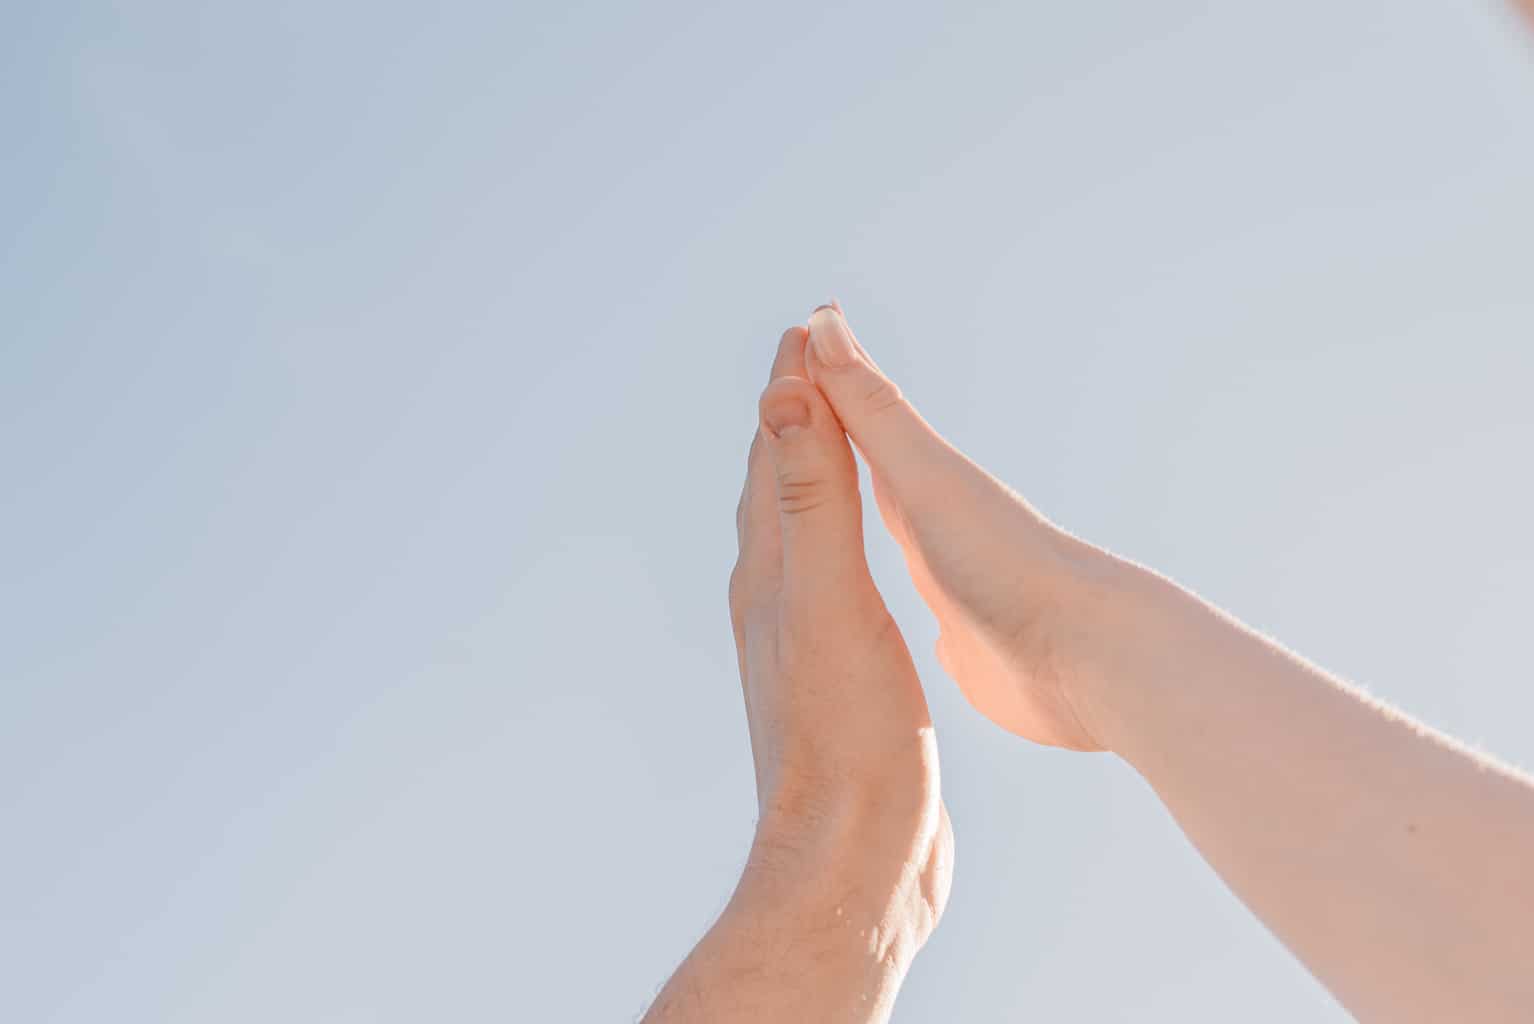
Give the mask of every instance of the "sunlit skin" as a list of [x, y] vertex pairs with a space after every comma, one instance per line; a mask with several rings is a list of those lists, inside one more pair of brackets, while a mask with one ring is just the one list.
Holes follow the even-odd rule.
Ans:
[[939, 791], [936, 746], [923, 695], [905, 646], [867, 571], [850, 437], [867, 462], [880, 513], [940, 629], [937, 657], [974, 707], [1000, 727], [1036, 743], [1119, 755], [1144, 777], [1225, 882], [1360, 1021], [1530, 1021], [1534, 1007], [1534, 780], [1417, 723], [1295, 656], [1163, 576], [1068, 534], [948, 443], [922, 418], [855, 337], [840, 307], [827, 305], [781, 338], [738, 513], [741, 550], [729, 591], [756, 772], [760, 821], [748, 864], [727, 909], [665, 987], [645, 1020], [650, 1024], [887, 1021], [906, 970], [940, 920], [952, 877], [953, 837]]
[[870, 359], [837, 308], [814, 312], [807, 368], [867, 461], [885, 523], [900, 543], [914, 580], [940, 624], [939, 657], [974, 706], [1001, 727], [1038, 743], [1118, 753], [1148, 780], [1195, 844], [1235, 891], [1357, 1017], [1373, 1021], [1527, 1021], [1534, 1004], [1534, 781], [1456, 745], [1299, 659], [1171, 581], [1067, 534], [942, 439]]
[[1145, 777], [1195, 844], [1236, 893], [1361, 1021], [1525, 1021], [1534, 1002], [1534, 782], [1365, 697], [1156, 573], [1067, 534], [943, 439], [871, 360], [838, 307], [823, 307], [781, 339], [738, 514], [740, 553], [729, 589], [761, 809], [755, 844], [731, 904], [665, 988], [646, 1019], [653, 1024], [789, 1020], [886, 1021], [907, 968], [941, 918], [953, 865], [953, 838], [939, 794], [936, 747], [925, 702], [906, 648], [867, 571], [850, 437], [867, 461], [880, 510], [940, 628], [939, 659], [975, 707], [1002, 728], [1037, 743], [1118, 754]]
[[842, 428], [820, 393], [806, 378], [804, 326], [783, 334], [765, 393], [737, 517], [739, 553], [728, 591], [757, 781], [759, 824], [746, 870], [728, 908], [658, 997], [647, 1022], [881, 1021], [887, 1018], [905, 970], [936, 925], [947, 899], [953, 854], [953, 834], [939, 794], [937, 749], [923, 691], [904, 641], [870, 576], [864, 555], [861, 502], [854, 459]]

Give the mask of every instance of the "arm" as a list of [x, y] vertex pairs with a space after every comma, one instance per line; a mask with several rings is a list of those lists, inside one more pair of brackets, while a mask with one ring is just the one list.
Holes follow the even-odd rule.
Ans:
[[740, 555], [731, 578], [730, 601], [761, 807], [757, 835], [740, 883], [724, 913], [664, 988], [645, 1020], [649, 1024], [762, 1024], [785, 1021], [873, 1024], [888, 1020], [900, 982], [947, 904], [953, 837], [939, 794], [937, 755], [930, 716], [908, 651], [873, 582], [865, 562], [856, 468], [846, 437], [823, 398], [805, 378], [806, 329], [800, 326], [784, 334], [766, 392], [738, 516]]
[[1164, 578], [1069, 536], [945, 442], [916, 412], [856, 341], [838, 308], [823, 308], [812, 316], [809, 371], [869, 463], [883, 518], [903, 548], [913, 579], [941, 625], [938, 657], [976, 707], [1003, 727], [1040, 743], [1119, 753], [1149, 781], [1195, 844], [1230, 886], [1351, 1010], [1366, 1021], [1525, 1020], [1534, 998], [1534, 784], [1381, 706], [1273, 644]]
[[1104, 745], [1126, 758], [1152, 785], [1190, 838], [1236, 893], [1354, 1014], [1367, 1021], [1526, 1020], [1534, 1002], [1534, 785], [1527, 779], [1383, 706], [1237, 623], [1165, 580], [1130, 566], [1115, 601], [1122, 602], [1135, 668], [1128, 664], [1077, 699]]

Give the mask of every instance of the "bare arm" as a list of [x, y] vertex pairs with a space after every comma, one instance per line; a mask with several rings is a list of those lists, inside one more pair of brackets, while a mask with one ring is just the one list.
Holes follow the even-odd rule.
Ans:
[[1360, 1019], [1387, 1021], [1526, 1021], [1534, 1005], [1534, 791], [1529, 779], [1454, 743], [1327, 675], [1164, 580], [1130, 568], [1123, 600], [1139, 668], [1116, 673], [1108, 687], [1078, 698], [1104, 745], [1125, 757], [1152, 785], [1197, 847], [1247, 904]]
[[853, 337], [839, 310], [827, 307], [812, 316], [809, 371], [869, 463], [884, 520], [903, 548], [915, 583], [941, 624], [938, 656], [974, 705], [1001, 726], [1040, 743], [1119, 753], [1149, 781], [1195, 844], [1230, 886], [1357, 1016], [1376, 1021], [1528, 1020], [1534, 990], [1534, 783], [1433, 733], [1279, 648], [1175, 584], [1066, 534], [945, 442], [913, 409]]

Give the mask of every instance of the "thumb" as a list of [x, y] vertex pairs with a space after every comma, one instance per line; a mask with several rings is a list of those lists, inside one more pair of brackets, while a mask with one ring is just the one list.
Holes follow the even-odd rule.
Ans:
[[811, 376], [876, 475], [888, 484], [896, 498], [907, 498], [958, 454], [926, 423], [897, 387], [870, 359], [856, 340], [839, 308], [822, 306], [811, 315], [806, 360]]
[[863, 543], [861, 503], [856, 465], [842, 426], [815, 386], [801, 377], [781, 377], [770, 382], [759, 402], [763, 433], [775, 471], [782, 542], [784, 587], [802, 592], [845, 587], [850, 573], [868, 575]]

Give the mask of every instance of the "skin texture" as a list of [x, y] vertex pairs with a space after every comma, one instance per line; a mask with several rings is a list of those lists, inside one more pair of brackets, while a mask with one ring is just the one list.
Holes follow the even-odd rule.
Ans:
[[[663, 989], [645, 1022], [887, 1021], [906, 969], [939, 921], [951, 886], [954, 835], [939, 793], [937, 752], [927, 708], [907, 650], [867, 571], [850, 435], [867, 460], [882, 519], [902, 548], [912, 579], [940, 625], [937, 658], [976, 708], [1002, 728], [1045, 745], [1117, 753], [1141, 773], [1229, 886], [1361, 1021], [1527, 1021], [1534, 997], [1534, 780], [1430, 730], [1312, 666], [1164, 577], [1068, 535], [940, 437], [872, 361], [833, 302], [781, 338], [737, 516], [741, 552], [730, 581], [730, 604], [756, 771], [760, 821], [748, 864], [727, 909]], [[1534, 0], [1514, 4], [1534, 21]]]
[[[939, 795], [936, 747], [924, 699], [904, 644], [867, 572], [850, 435], [867, 460], [882, 518], [902, 548], [914, 582], [940, 624], [939, 659], [973, 705], [1003, 729], [1043, 744], [1122, 755], [1152, 785], [1187, 834], [1234, 891], [1361, 1021], [1527, 1021], [1534, 997], [1534, 781], [1412, 721], [1281, 648], [1162, 576], [1068, 535], [949, 444], [921, 418], [864, 350], [834, 303], [783, 336], [766, 393], [738, 517], [741, 550], [729, 592], [762, 813], [748, 864], [727, 909], [661, 992], [645, 1022], [887, 1021], [906, 969], [941, 917], [951, 879], [954, 837]], [[1516, 4], [1534, 18], [1534, 0]]]
[[839, 308], [813, 313], [807, 370], [868, 462], [884, 521], [901, 545], [913, 578], [941, 626], [940, 659], [974, 706], [1002, 727], [1038, 743], [1118, 753], [1146, 778], [1205, 857], [1233, 889], [1359, 1019], [1368, 1021], [1527, 1020], [1534, 1001], [1534, 781], [1453, 743], [1308, 664], [1160, 575], [1071, 537], [950, 446], [920, 417], [857, 342]]
[[1145, 777], [1204, 856], [1238, 895], [1361, 1021], [1525, 1021], [1534, 1002], [1534, 870], [1534, 782], [1423, 727], [1296, 657], [1160, 575], [1066, 534], [946, 442], [921, 418], [855, 339], [838, 307], [823, 307], [781, 339], [738, 514], [740, 554], [729, 588], [762, 815], [742, 880], [724, 913], [660, 994], [647, 1022], [886, 1021], [908, 966], [942, 916], [952, 873], [953, 837], [939, 793], [936, 747], [924, 699], [904, 644], [867, 572], [850, 435], [867, 460], [882, 515], [940, 626], [939, 658], [975, 707], [1003, 728], [1039, 743], [1119, 754]]
[[730, 581], [730, 604], [755, 767], [760, 816], [755, 840], [739, 887], [718, 921], [665, 987], [645, 1020], [651, 1024], [691, 1022], [884, 1021], [911, 960], [935, 927], [948, 897], [953, 851], [952, 829], [940, 798], [937, 753], [927, 704], [908, 651], [869, 574], [865, 559], [856, 466], [844, 432], [822, 396], [805, 377], [806, 328], [796, 327], [784, 334], [760, 405], [761, 423], [749, 453], [747, 478], [738, 513], [739, 557]]

